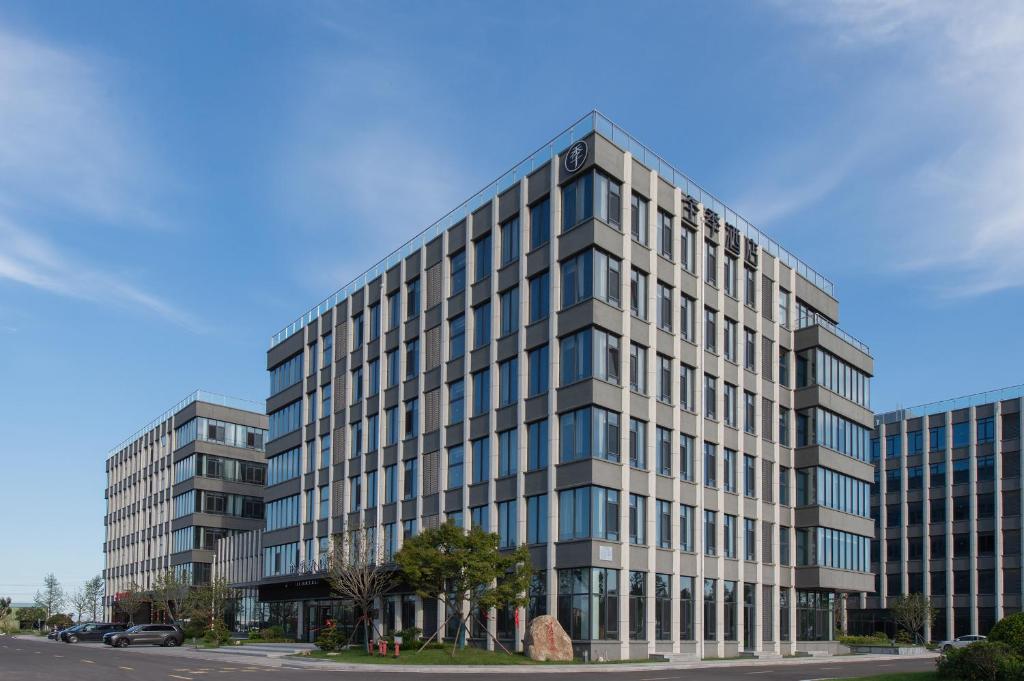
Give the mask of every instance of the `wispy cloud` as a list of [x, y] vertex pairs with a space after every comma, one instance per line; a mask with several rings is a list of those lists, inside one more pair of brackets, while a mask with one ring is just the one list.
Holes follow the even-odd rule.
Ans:
[[0, 241], [5, 247], [0, 252], [0, 281], [4, 279], [62, 296], [99, 303], [136, 307], [195, 332], [201, 332], [205, 329], [193, 316], [115, 275], [66, 254], [45, 238], [27, 231], [0, 216]]
[[[845, 136], [810, 137], [806, 146], [832, 150], [862, 143], [865, 138], [886, 139], [890, 158], [903, 155], [904, 169], [876, 201], [889, 226], [898, 222], [900, 229], [886, 237], [899, 245], [889, 265], [893, 270], [923, 274], [942, 273], [940, 288], [948, 294], [969, 295], [1024, 285], [1024, 191], [1024, 93], [1024, 6], [1018, 3], [887, 0], [868, 0], [859, 2], [791, 3], [780, 5], [796, 20], [823, 29], [820, 48], [864, 59], [868, 84], [851, 84], [851, 99], [870, 102], [873, 109]], [[813, 188], [823, 168], [812, 164], [807, 183]], [[848, 175], [870, 172], [865, 163], [851, 165]], [[795, 200], [788, 208], [797, 210], [802, 204]]]
[[173, 305], [64, 245], [73, 239], [62, 238], [60, 225], [75, 224], [75, 230], [95, 230], [96, 241], [102, 241], [102, 230], [161, 229], [168, 224], [154, 207], [154, 193], [165, 182], [146, 155], [144, 143], [114, 94], [118, 88], [101, 58], [0, 29], [0, 155], [0, 277], [61, 296], [140, 309], [195, 331], [201, 330], [196, 320]]

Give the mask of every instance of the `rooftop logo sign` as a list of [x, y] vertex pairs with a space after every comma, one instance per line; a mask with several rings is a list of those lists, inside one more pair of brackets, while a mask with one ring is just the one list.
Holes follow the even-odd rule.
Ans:
[[572, 144], [563, 156], [563, 165], [566, 172], [573, 173], [579, 170], [587, 160], [589, 149], [585, 141], [581, 140]]

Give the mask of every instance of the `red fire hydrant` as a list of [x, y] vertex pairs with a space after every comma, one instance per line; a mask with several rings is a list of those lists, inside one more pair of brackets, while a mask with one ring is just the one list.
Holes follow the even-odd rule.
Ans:
[[386, 657], [387, 653], [387, 643], [386, 639], [379, 639], [379, 651], [381, 657]]
[[400, 642], [399, 642], [396, 637], [396, 640], [394, 644], [394, 658], [399, 658], [400, 654]]

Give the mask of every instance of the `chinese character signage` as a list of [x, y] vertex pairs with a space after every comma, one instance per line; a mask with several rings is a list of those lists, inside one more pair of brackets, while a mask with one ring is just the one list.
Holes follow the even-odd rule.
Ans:
[[725, 249], [739, 258], [741, 251], [741, 239], [739, 230], [733, 225], [726, 223], [725, 226]]
[[709, 208], [704, 208], [704, 219], [706, 231], [708, 232], [708, 236], [713, 236], [717, 237], [719, 230], [719, 217], [716, 212]]
[[744, 257], [746, 264], [747, 264], [755, 268], [758, 266], [758, 262], [759, 248], [757, 243], [749, 237], [745, 237], [745, 252]]
[[574, 143], [563, 155], [563, 165], [566, 172], [573, 173], [579, 170], [586, 161], [589, 151], [588, 146], [585, 141], [581, 140]]
[[693, 197], [689, 195], [685, 195], [682, 202], [683, 217], [692, 224], [696, 226], [698, 222], [699, 208], [699, 202]]

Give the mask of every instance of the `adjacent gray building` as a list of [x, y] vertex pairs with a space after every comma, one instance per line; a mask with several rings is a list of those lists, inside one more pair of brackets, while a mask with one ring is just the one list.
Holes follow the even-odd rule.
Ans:
[[[578, 651], [591, 657], [777, 655], [829, 645], [849, 594], [872, 590], [868, 545], [874, 533], [869, 513], [872, 358], [866, 346], [838, 328], [839, 306], [833, 285], [599, 113], [592, 112], [472, 198], [273, 337], [266, 359], [270, 378], [267, 495], [260, 594], [275, 621], [302, 638], [313, 638], [326, 621], [351, 622], [350, 608], [330, 598], [322, 573], [332, 542], [366, 531], [389, 559], [407, 536], [448, 521], [498, 532], [502, 546], [529, 545], [535, 571], [530, 606], [518, 615], [501, 609], [485, 619], [493, 635], [519, 648], [527, 619], [543, 612], [558, 616]], [[430, 636], [447, 615], [400, 588], [378, 610], [385, 631], [415, 625]]]
[[874, 591], [855, 600], [850, 619], [851, 631], [859, 634], [885, 630], [894, 635], [885, 610], [893, 598], [906, 593], [926, 593], [938, 611], [935, 624], [926, 630], [926, 637], [938, 641], [968, 634], [985, 634], [1002, 616], [1022, 610], [1021, 459], [1020, 437], [1024, 386], [1003, 389], [877, 414], [871, 445], [875, 470], [871, 504], [877, 538], [872, 543], [872, 568], [876, 575]]
[[[268, 421], [258, 404], [197, 390], [111, 451], [106, 463], [107, 476], [104, 555], [106, 584], [105, 617], [112, 621], [124, 615], [115, 607], [119, 594], [133, 588], [149, 590], [157, 576], [171, 568], [194, 584], [208, 583], [218, 538], [263, 527], [263, 493], [266, 477], [264, 450]], [[153, 616], [147, 605], [141, 617]]]

